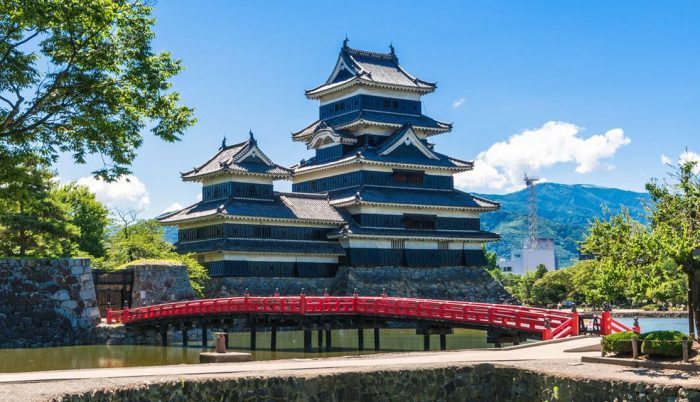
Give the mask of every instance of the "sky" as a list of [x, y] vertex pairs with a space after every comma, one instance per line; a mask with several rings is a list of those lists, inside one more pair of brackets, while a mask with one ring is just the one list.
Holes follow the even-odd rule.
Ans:
[[[423, 97], [423, 112], [430, 117], [455, 124], [452, 132], [431, 138], [437, 151], [457, 158], [476, 161], [474, 171], [458, 175], [456, 184], [461, 190], [485, 193], [503, 193], [521, 189], [523, 173], [542, 177], [545, 181], [573, 184], [581, 183], [640, 191], [651, 177], [662, 177], [678, 159], [700, 159], [700, 1], [587, 1], [571, 2], [549, 1], [355, 1], [351, 2], [271, 1], [207, 1], [163, 0], [155, 3], [154, 50], [171, 52], [186, 68], [172, 82], [185, 104], [194, 108], [198, 121], [176, 144], [162, 142], [145, 131], [145, 140], [132, 167], [133, 175], [110, 184], [95, 181], [89, 173], [102, 165], [98, 158], [89, 158], [86, 165], [75, 165], [69, 157], [62, 157], [56, 166], [62, 181], [75, 180], [90, 187], [101, 200], [113, 206], [140, 208], [144, 218], [197, 202], [201, 185], [181, 182], [179, 175], [213, 156], [225, 135], [230, 143], [244, 141], [251, 129], [263, 151], [278, 164], [289, 166], [313, 154], [301, 143], [292, 142], [290, 135], [317, 119], [319, 102], [306, 99], [303, 91], [324, 82], [331, 72], [346, 34], [351, 47], [384, 52], [392, 42], [402, 66], [419, 79], [438, 82], [436, 92]], [[276, 189], [289, 192], [290, 182], [276, 182]]]

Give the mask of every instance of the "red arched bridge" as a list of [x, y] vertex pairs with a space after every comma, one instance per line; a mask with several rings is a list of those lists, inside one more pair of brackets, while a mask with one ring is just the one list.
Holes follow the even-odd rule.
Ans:
[[[272, 332], [272, 350], [276, 349], [276, 332], [278, 327], [288, 327], [304, 329], [304, 350], [311, 350], [311, 330], [319, 330], [319, 350], [322, 343], [321, 332], [326, 329], [326, 350], [330, 350], [330, 329], [353, 328], [358, 329], [358, 348], [364, 349], [363, 329], [374, 329], [375, 349], [379, 349], [379, 329], [385, 327], [387, 322], [408, 322], [416, 325], [417, 333], [425, 336], [425, 345], [429, 346], [429, 335], [440, 334], [441, 348], [445, 348], [445, 335], [451, 333], [455, 327], [487, 330], [488, 343], [512, 342], [516, 344], [525, 339], [553, 340], [577, 335], [590, 329], [576, 311], [555, 310], [514, 305], [492, 304], [474, 302], [375, 296], [301, 296], [280, 296], [260, 297], [246, 296], [176, 302], [107, 312], [107, 323], [122, 323], [130, 327], [160, 328], [163, 344], [167, 344], [167, 333], [169, 328], [183, 330], [183, 344], [187, 345], [187, 329], [200, 326], [205, 334], [207, 328], [221, 328], [228, 333], [230, 328], [235, 327], [234, 320], [245, 320], [244, 326], [251, 330], [251, 349], [255, 349], [255, 332], [257, 328], [269, 328]], [[605, 311], [599, 316], [588, 315], [594, 332], [602, 335], [631, 330], [611, 317], [610, 312]], [[203, 345], [206, 346], [206, 337], [202, 337]]]

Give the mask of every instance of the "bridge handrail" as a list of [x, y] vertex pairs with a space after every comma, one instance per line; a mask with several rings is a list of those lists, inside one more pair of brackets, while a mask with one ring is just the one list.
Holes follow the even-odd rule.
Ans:
[[[493, 304], [476, 302], [377, 296], [273, 296], [268, 297], [247, 295], [232, 297], [168, 303], [122, 310], [107, 310], [107, 323], [119, 322], [125, 324], [176, 317], [183, 317], [213, 314], [248, 313], [269, 313], [303, 315], [334, 314], [362, 314], [387, 317], [408, 318], [419, 318], [461, 323], [490, 325], [538, 333], [542, 334], [543, 339], [556, 339], [568, 336], [578, 335], [578, 316], [576, 312], [512, 305]], [[628, 328], [610, 317], [609, 312], [604, 312], [601, 318], [601, 332], [605, 334], [628, 330]]]

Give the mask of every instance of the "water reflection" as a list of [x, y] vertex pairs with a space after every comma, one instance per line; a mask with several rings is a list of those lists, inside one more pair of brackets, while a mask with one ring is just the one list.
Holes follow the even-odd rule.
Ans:
[[[204, 350], [191, 341], [189, 348], [172, 345], [168, 347], [125, 345], [99, 345], [28, 349], [8, 349], [0, 350], [0, 372], [16, 372], [73, 369], [125, 367], [198, 363], [198, 354]], [[314, 352], [308, 353], [303, 352], [303, 331], [279, 331], [277, 337], [277, 352], [270, 351], [270, 340], [271, 336], [269, 332], [257, 332], [257, 350], [252, 352], [254, 360], [267, 360], [297, 358], [309, 358], [356, 355], [374, 353], [373, 331], [365, 331], [364, 336], [365, 351], [361, 352], [357, 350], [357, 330], [333, 330], [332, 335], [332, 352], [318, 352], [317, 334], [314, 330], [313, 337]], [[423, 337], [416, 334], [414, 329], [382, 329], [381, 334], [381, 352], [416, 351], [423, 350]], [[456, 329], [454, 334], [447, 336], [447, 345], [449, 350], [490, 347], [486, 342], [486, 335], [483, 331]], [[230, 350], [248, 351], [250, 339], [248, 332], [230, 333]], [[431, 336], [431, 350], [439, 350], [439, 336]], [[323, 343], [325, 351], [325, 333]]]

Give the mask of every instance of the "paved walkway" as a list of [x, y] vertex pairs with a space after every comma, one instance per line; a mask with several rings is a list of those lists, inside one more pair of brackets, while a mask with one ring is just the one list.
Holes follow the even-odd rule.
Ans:
[[498, 350], [469, 350], [446, 352], [416, 352], [369, 355], [335, 358], [301, 359], [240, 363], [143, 367], [54, 371], [4, 374], [0, 374], [0, 401], [45, 401], [67, 393], [88, 392], [98, 389], [105, 389], [140, 386], [150, 383], [187, 379], [226, 379], [245, 376], [305, 376], [332, 373], [401, 369], [423, 369], [448, 366], [477, 364], [486, 362], [501, 366], [516, 367], [552, 375], [581, 378], [653, 383], [661, 385], [681, 385], [687, 388], [700, 389], [700, 377], [686, 373], [632, 368], [602, 364], [584, 364], [580, 362], [581, 356], [588, 355], [598, 356], [601, 352], [565, 352], [570, 349], [584, 348], [599, 344], [601, 338], [588, 338], [582, 337], [561, 342]]

